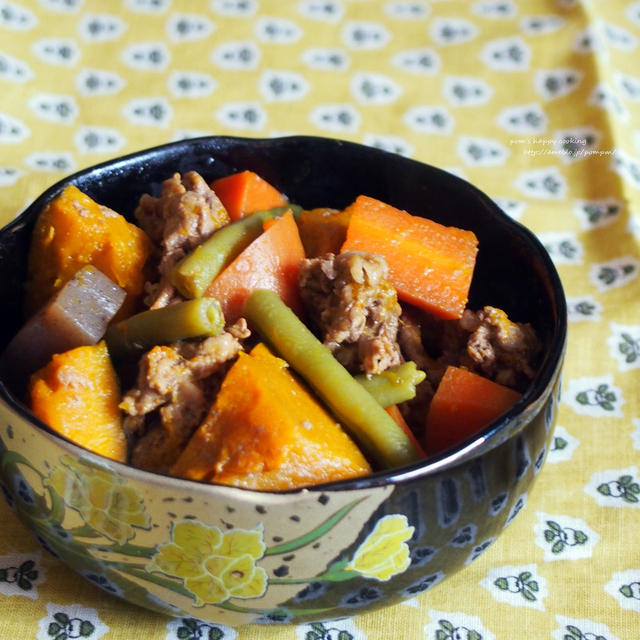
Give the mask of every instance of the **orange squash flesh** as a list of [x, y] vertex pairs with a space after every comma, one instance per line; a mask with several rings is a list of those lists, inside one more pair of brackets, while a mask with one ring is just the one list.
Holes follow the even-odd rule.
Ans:
[[220, 303], [227, 323], [235, 321], [241, 314], [245, 302], [250, 292], [255, 289], [269, 289], [275, 291], [288, 306], [299, 313], [301, 304], [298, 288], [298, 277], [300, 262], [305, 256], [296, 224], [291, 211], [287, 211], [282, 217], [267, 221], [264, 232], [236, 257], [209, 286], [204, 295], [216, 298]]
[[211, 187], [223, 204], [232, 220], [236, 220], [255, 212], [289, 205], [288, 199], [274, 187], [256, 173], [247, 170], [217, 179], [212, 183]]
[[73, 185], [67, 185], [61, 193], [44, 208], [35, 225], [28, 260], [28, 272], [25, 303], [27, 315], [34, 313], [81, 268], [89, 264], [94, 266], [127, 292], [127, 296], [115, 319], [121, 319], [133, 313], [143, 292], [145, 279], [144, 267], [151, 252], [152, 243], [142, 229], [128, 222], [123, 216], [98, 204]]
[[303, 210], [298, 220], [298, 224], [300, 235], [307, 257], [311, 258], [321, 256], [327, 253], [338, 253], [346, 238], [346, 232], [349, 221], [349, 215], [348, 210], [338, 210], [326, 208], [317, 208], [309, 210]]
[[347, 209], [350, 215], [346, 239], [341, 251], [352, 250], [364, 251], [384, 255], [389, 267], [389, 280], [396, 288], [400, 299], [421, 308], [438, 317], [446, 319], [460, 318], [466, 306], [476, 258], [478, 241], [474, 233], [454, 227], [447, 227], [427, 219], [412, 215], [373, 198], [361, 195]]
[[95, 345], [78, 347], [53, 356], [50, 362], [31, 377], [29, 393], [32, 412], [55, 431], [90, 450], [112, 459], [124, 462], [127, 456], [127, 446], [119, 407], [120, 397], [119, 383], [109, 357], [105, 342], [101, 341]]
[[425, 450], [430, 454], [438, 453], [470, 437], [502, 414], [517, 402], [521, 394], [505, 386], [499, 384], [463, 368], [448, 366], [431, 402], [426, 421], [425, 440]]
[[370, 466], [358, 448], [341, 427], [289, 371], [286, 362], [272, 354], [264, 344], [260, 343], [249, 353], [240, 352], [238, 359], [229, 370], [208, 416], [192, 437], [172, 469], [172, 475], [262, 490], [282, 490], [365, 475], [371, 472]]

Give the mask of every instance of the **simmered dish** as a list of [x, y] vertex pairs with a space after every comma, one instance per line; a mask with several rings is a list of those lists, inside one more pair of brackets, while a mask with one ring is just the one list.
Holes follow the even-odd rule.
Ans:
[[540, 348], [534, 329], [526, 321], [514, 321], [499, 307], [468, 308], [468, 297], [478, 251], [483, 251], [472, 231], [445, 226], [362, 194], [343, 209], [302, 209], [257, 174], [245, 170], [210, 182], [193, 171], [167, 177], [158, 196], [144, 194], [137, 204], [133, 223], [69, 185], [42, 210], [33, 231], [25, 290], [25, 323], [2, 355], [3, 375], [23, 382], [24, 397], [32, 412], [52, 429], [96, 453], [152, 472], [261, 490], [282, 490], [363, 476], [375, 470], [403, 466], [448, 449], [473, 435], [516, 403], [535, 375]]

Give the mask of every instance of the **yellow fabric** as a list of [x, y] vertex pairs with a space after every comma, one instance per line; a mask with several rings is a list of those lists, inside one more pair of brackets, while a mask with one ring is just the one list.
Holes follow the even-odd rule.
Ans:
[[[224, 639], [441, 639], [453, 637], [492, 639], [531, 638], [633, 640], [640, 629], [640, 399], [640, 197], [640, 2], [616, 0], [472, 0], [467, 1], [265, 0], [0, 0], [0, 221], [5, 224], [45, 188], [72, 171], [115, 156], [190, 135], [219, 134], [262, 136], [297, 133], [333, 136], [379, 145], [462, 174], [535, 232], [547, 246], [563, 278], [570, 306], [570, 337], [555, 445], [520, 515], [475, 563], [410, 601], [372, 614], [327, 624], [313, 636], [309, 627], [221, 628]], [[38, 570], [28, 591], [9, 581], [13, 573], [0, 573], [0, 638], [49, 638], [55, 612], [92, 621], [91, 639], [186, 638], [176, 622], [133, 607], [94, 588], [44, 552], [1, 501], [0, 570], [34, 559]]]

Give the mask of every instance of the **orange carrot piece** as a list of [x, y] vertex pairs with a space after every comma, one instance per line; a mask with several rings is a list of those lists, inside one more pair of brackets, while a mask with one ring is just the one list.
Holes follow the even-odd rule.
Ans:
[[384, 409], [391, 417], [403, 430], [418, 452], [419, 457], [426, 457], [426, 453], [413, 432], [405, 420], [397, 405], [392, 405]]
[[427, 415], [424, 447], [429, 454], [437, 453], [461, 442], [486, 426], [516, 403], [522, 394], [461, 367], [448, 366], [433, 398]]
[[217, 179], [210, 185], [223, 204], [232, 220], [236, 220], [254, 212], [289, 205], [288, 199], [274, 187], [254, 172], [247, 170]]
[[300, 312], [301, 304], [298, 287], [298, 275], [300, 262], [305, 256], [295, 220], [290, 210], [281, 217], [268, 222], [266, 230], [232, 261], [211, 284], [204, 295], [217, 298], [221, 304], [226, 321], [231, 323], [241, 315], [244, 303], [251, 291], [255, 289], [268, 289], [276, 292], [283, 301], [296, 312]]
[[391, 283], [397, 288], [399, 298], [444, 319], [455, 319], [461, 316], [466, 306], [476, 258], [478, 241], [474, 233], [454, 227], [447, 227], [428, 219], [412, 215], [368, 196], [359, 196], [354, 203], [347, 208], [351, 215], [346, 238], [341, 250], [359, 250], [383, 255], [388, 263]]

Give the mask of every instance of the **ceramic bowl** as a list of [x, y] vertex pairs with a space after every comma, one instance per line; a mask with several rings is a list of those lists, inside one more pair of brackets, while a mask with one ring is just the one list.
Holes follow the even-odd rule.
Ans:
[[0, 299], [11, 302], [0, 315], [0, 349], [20, 326], [21, 300], [30, 232], [38, 212], [70, 181], [97, 201], [130, 217], [141, 193], [158, 193], [162, 181], [177, 171], [198, 170], [207, 180], [248, 168], [257, 172], [304, 207], [343, 207], [363, 193], [415, 214], [474, 231], [479, 238], [479, 255], [470, 297], [471, 309], [490, 304], [505, 309], [513, 319], [532, 322], [543, 343], [543, 357], [535, 380], [513, 408], [471, 440], [424, 462], [358, 479], [282, 493], [260, 492], [160, 476], [104, 459], [54, 434], [11, 393], [10, 379], [0, 386], [0, 481], [9, 504], [48, 550], [93, 583], [126, 600], [160, 612], [234, 626], [247, 623], [298, 623], [350, 616], [410, 598], [433, 587], [478, 557], [499, 535], [523, 507], [548, 450], [557, 407], [566, 333], [566, 307], [561, 284], [549, 256], [533, 234], [502, 212], [497, 205], [470, 184], [440, 169], [383, 151], [343, 141], [310, 137], [259, 139], [207, 137], [157, 147], [86, 169], [51, 187], [0, 234]]

